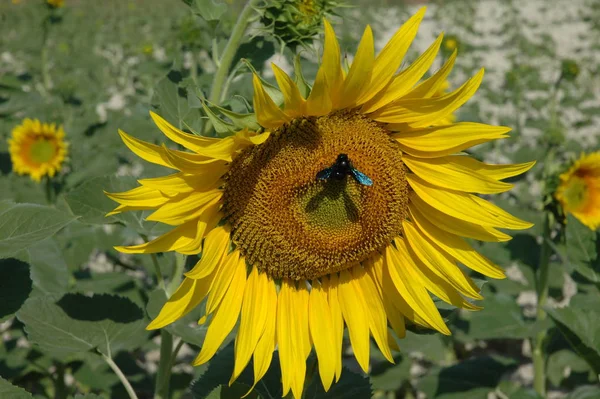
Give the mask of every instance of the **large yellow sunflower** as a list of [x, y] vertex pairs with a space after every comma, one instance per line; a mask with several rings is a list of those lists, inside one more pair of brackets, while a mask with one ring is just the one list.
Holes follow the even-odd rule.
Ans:
[[558, 199], [562, 206], [565, 213], [570, 213], [591, 229], [596, 230], [600, 225], [600, 151], [588, 154], [582, 154], [579, 160], [575, 162], [571, 168], [566, 172], [560, 175], [560, 184], [555, 194], [556, 199]]
[[40, 182], [42, 177], [46, 176], [53, 177], [60, 169], [67, 155], [68, 145], [64, 140], [64, 131], [62, 127], [55, 124], [42, 123], [36, 119], [24, 119], [21, 125], [16, 126], [13, 130], [11, 138], [8, 140], [9, 146], [9, 151], [14, 171], [19, 174], [28, 174], [35, 181]]
[[120, 132], [125, 144], [143, 159], [176, 170], [169, 176], [140, 180], [141, 187], [122, 193], [107, 194], [120, 204], [113, 212], [146, 209], [156, 210], [146, 219], [175, 226], [170, 232], [144, 244], [117, 248], [126, 253], [176, 252], [203, 255], [148, 328], [156, 330], [182, 317], [206, 298], [206, 316], [199, 321], [210, 323], [196, 365], [208, 362], [236, 325], [234, 381], [253, 358], [255, 382], [261, 379], [269, 367], [274, 350], [278, 348], [284, 393], [300, 399], [305, 379], [307, 357], [314, 346], [321, 380], [326, 391], [341, 375], [343, 330], [346, 325], [355, 357], [364, 371], [368, 370], [371, 335], [386, 358], [393, 362], [391, 350], [398, 350], [395, 338], [404, 337], [406, 321], [450, 334], [430, 294], [457, 307], [472, 310], [480, 309], [467, 299], [481, 299], [478, 288], [459, 264], [492, 278], [505, 278], [502, 269], [475, 251], [463, 237], [500, 243], [511, 238], [499, 229], [524, 229], [531, 226], [476, 195], [505, 192], [513, 186], [500, 180], [526, 172], [534, 164], [488, 165], [459, 153], [470, 146], [505, 137], [510, 128], [474, 123], [437, 124], [471, 98], [482, 80], [483, 70], [452, 93], [434, 97], [454, 65], [455, 54], [432, 77], [419, 83], [432, 64], [440, 46], [442, 36], [410, 66], [397, 73], [425, 12], [421, 10], [400, 28], [376, 58], [371, 29], [367, 26], [349, 71], [342, 70], [339, 44], [330, 23], [325, 22], [324, 55], [310, 94], [305, 99], [292, 79], [276, 66], [272, 66], [284, 100], [283, 110], [269, 97], [257, 75], [254, 79], [254, 108], [263, 133], [242, 132], [224, 139], [199, 137], [179, 130], [154, 113], [152, 118], [164, 134], [190, 152], [145, 143]]

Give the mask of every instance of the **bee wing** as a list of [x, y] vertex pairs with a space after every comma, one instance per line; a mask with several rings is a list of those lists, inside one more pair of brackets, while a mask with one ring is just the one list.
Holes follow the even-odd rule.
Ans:
[[354, 178], [361, 184], [367, 186], [372, 186], [373, 184], [372, 180], [369, 177], [363, 173], [354, 168], [351, 168], [351, 172]]
[[318, 172], [316, 176], [318, 180], [323, 180], [327, 179], [331, 176], [332, 170], [331, 166]]

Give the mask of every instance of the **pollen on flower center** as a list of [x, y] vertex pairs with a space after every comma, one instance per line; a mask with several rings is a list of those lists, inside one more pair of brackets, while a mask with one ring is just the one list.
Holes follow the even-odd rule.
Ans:
[[30, 159], [34, 162], [39, 164], [44, 163], [50, 161], [54, 157], [56, 150], [55, 145], [51, 141], [41, 138], [33, 142], [30, 147], [29, 150]]
[[[274, 131], [264, 144], [250, 148], [235, 158], [225, 179], [224, 209], [232, 228], [233, 241], [240, 249], [248, 261], [275, 278], [311, 279], [351, 267], [389, 244], [402, 230], [402, 220], [406, 219], [408, 202], [408, 187], [400, 150], [387, 131], [375, 122], [356, 113], [340, 112], [320, 117], [299, 118]], [[368, 176], [373, 182], [372, 186], [363, 185], [350, 175], [338, 180], [332, 178], [321, 180], [316, 177], [320, 171], [333, 165], [339, 154], [347, 154], [354, 167]]]

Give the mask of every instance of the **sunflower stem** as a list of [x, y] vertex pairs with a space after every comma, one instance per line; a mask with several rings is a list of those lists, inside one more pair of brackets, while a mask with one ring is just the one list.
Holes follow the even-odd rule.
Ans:
[[[223, 92], [223, 86], [226, 81], [236, 53], [241, 43], [244, 38], [244, 34], [249, 23], [253, 12], [260, 0], [248, 0], [237, 20], [223, 53], [217, 63], [218, 67], [214, 76], [209, 97], [209, 101], [214, 104], [219, 104], [221, 100]], [[208, 121], [203, 132], [207, 133], [211, 125]]]
[[[551, 238], [551, 233], [550, 220], [551, 216], [550, 212], [545, 212], [543, 228], [543, 239], [540, 256], [540, 261], [536, 276], [536, 288], [538, 299], [536, 318], [538, 323], [546, 319], [547, 314], [544, 308], [547, 302], [548, 292], [549, 263], [551, 252], [550, 242]], [[534, 388], [539, 395], [545, 397], [546, 389], [544, 343], [547, 331], [543, 330], [536, 335], [534, 342], [533, 356], [534, 374]]]
[[160, 357], [159, 366], [157, 373], [155, 390], [154, 399], [168, 399], [170, 392], [170, 381], [172, 365], [171, 361], [173, 350], [173, 336], [166, 330], [162, 328], [161, 333]]
[[138, 398], [133, 388], [122, 371], [114, 361], [111, 357], [102, 354], [103, 358], [109, 366], [115, 373], [123, 385], [129, 395], [130, 399], [138, 399]]

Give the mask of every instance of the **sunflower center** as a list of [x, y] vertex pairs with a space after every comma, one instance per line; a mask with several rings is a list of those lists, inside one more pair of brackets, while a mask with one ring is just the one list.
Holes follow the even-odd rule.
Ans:
[[29, 150], [30, 159], [34, 162], [40, 164], [48, 162], [54, 157], [56, 149], [54, 144], [50, 141], [45, 139], [38, 139], [32, 143]]
[[[375, 122], [355, 113], [340, 112], [322, 117], [299, 118], [272, 132], [268, 140], [262, 145], [251, 147], [234, 159], [226, 178], [224, 198], [224, 210], [232, 227], [233, 240], [250, 263], [265, 271], [274, 278], [312, 279], [348, 268], [364, 260], [386, 245], [402, 231], [402, 222], [407, 214], [408, 188], [399, 147], [386, 130]], [[339, 160], [342, 154], [348, 159], [346, 165]]]
[[578, 209], [583, 207], [586, 205], [588, 196], [588, 185], [585, 179], [581, 177], [577, 176], [573, 176], [570, 180], [567, 186], [564, 191], [564, 196], [566, 204], [572, 209]]

